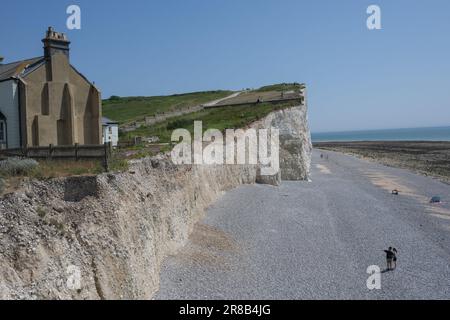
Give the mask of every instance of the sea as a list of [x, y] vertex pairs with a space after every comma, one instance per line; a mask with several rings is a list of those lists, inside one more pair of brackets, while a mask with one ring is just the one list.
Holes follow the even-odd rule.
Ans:
[[313, 142], [336, 142], [359, 141], [450, 141], [450, 126], [446, 127], [438, 127], [416, 128], [391, 129], [375, 130], [353, 131], [317, 133], [312, 133], [312, 138]]

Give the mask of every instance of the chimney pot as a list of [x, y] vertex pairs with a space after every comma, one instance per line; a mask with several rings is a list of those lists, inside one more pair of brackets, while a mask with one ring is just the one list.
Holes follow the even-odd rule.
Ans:
[[50, 59], [52, 55], [59, 52], [65, 54], [69, 59], [69, 55], [70, 47], [69, 49], [70, 42], [65, 34], [57, 32], [51, 27], [49, 27], [46, 33], [46, 37], [42, 41], [44, 44], [44, 54], [45, 58]]

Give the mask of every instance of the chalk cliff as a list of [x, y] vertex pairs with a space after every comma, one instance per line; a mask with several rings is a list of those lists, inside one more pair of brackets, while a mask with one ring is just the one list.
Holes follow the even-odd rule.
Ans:
[[[309, 179], [312, 150], [311, 137], [308, 122], [306, 106], [299, 106], [270, 113], [267, 117], [251, 125], [257, 128], [277, 128], [279, 131], [280, 155], [280, 173], [277, 178], [278, 182], [282, 180], [287, 180], [296, 181]], [[271, 177], [261, 177], [262, 181], [271, 184]]]
[[[213, 166], [175, 166], [166, 155], [133, 161], [128, 172], [87, 177], [60, 178], [47, 181], [24, 181], [19, 191], [5, 196], [0, 201], [0, 299], [149, 299], [158, 289], [160, 267], [164, 258], [180, 249], [185, 244], [194, 225], [203, 216], [205, 209], [226, 191], [242, 184], [250, 184], [258, 181], [277, 184], [280, 177], [259, 177], [256, 166], [233, 165]], [[281, 162], [281, 178], [288, 180], [307, 180], [309, 175], [311, 146], [305, 105], [272, 113], [252, 126], [256, 128], [272, 126], [280, 128]]]

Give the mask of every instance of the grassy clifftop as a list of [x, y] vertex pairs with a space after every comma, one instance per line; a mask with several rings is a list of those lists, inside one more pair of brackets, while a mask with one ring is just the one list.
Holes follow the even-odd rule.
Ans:
[[[195, 92], [192, 93], [178, 94], [167, 96], [135, 97], [123, 97], [113, 96], [109, 99], [103, 100], [103, 115], [122, 124], [126, 124], [136, 121], [143, 121], [145, 117], [152, 116], [163, 113], [171, 112], [196, 106], [227, 97], [233, 93], [233, 91], [227, 90], [219, 90], [215, 91]], [[255, 101], [260, 96], [263, 98], [279, 97], [280, 92], [299, 92], [305, 85], [297, 83], [282, 83], [265, 86], [255, 90], [248, 90], [239, 97], [229, 102], [241, 102], [242, 98], [255, 97]]]
[[295, 83], [283, 83], [279, 84], [275, 84], [261, 87], [255, 91], [259, 92], [278, 91], [276, 92], [284, 91], [295, 91], [297, 92], [302, 89], [305, 88], [305, 84]]
[[211, 91], [190, 93], [165, 96], [141, 97], [120, 97], [114, 96], [109, 99], [103, 101], [103, 115], [122, 124], [143, 120], [147, 116], [153, 116], [160, 113], [174, 111], [195, 106], [226, 97], [233, 93], [230, 91], [224, 91]]
[[127, 140], [135, 136], [158, 136], [161, 142], [170, 142], [172, 131], [178, 128], [188, 129], [192, 135], [194, 126], [194, 121], [203, 121], [203, 130], [212, 129], [217, 129], [222, 131], [229, 128], [231, 129], [242, 128], [253, 122], [258, 120], [266, 116], [273, 111], [288, 108], [299, 104], [291, 101], [285, 103], [275, 104], [268, 103], [243, 105], [239, 106], [227, 106], [219, 108], [207, 109], [181, 116], [171, 118], [152, 126], [143, 126], [134, 131], [126, 133], [122, 137]]
[[[304, 85], [296, 83], [283, 83], [262, 87], [255, 90], [245, 90], [237, 96], [221, 102], [221, 106], [215, 108], [195, 109], [190, 113], [181, 115], [177, 114], [169, 114], [172, 112], [200, 105], [230, 96], [234, 92], [225, 90], [200, 92], [166, 96], [144, 97], [113, 97], [103, 101], [103, 115], [118, 122], [122, 128], [133, 122], [141, 122], [134, 131], [121, 132], [120, 140], [129, 140], [135, 136], [146, 137], [158, 137], [161, 142], [169, 142], [172, 131], [177, 128], [185, 128], [192, 131], [194, 121], [203, 121], [204, 130], [212, 128], [222, 130], [229, 128], [241, 128], [265, 116], [273, 111], [297, 105], [296, 97], [300, 98], [300, 92]], [[143, 121], [145, 117], [157, 115], [165, 113], [166, 118], [155, 124], [147, 125]], [[279, 101], [275, 104], [269, 101], [290, 97], [290, 101]], [[282, 94], [294, 91], [293, 100], [291, 96]], [[239, 106], [229, 106], [238, 102]]]

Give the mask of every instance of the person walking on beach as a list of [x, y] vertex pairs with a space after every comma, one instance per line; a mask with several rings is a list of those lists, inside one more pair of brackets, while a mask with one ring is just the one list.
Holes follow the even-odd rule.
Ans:
[[392, 265], [393, 267], [393, 262], [395, 254], [394, 255], [393, 248], [391, 247], [389, 247], [389, 249], [383, 251], [386, 253], [387, 269], [389, 271], [393, 270]]
[[397, 253], [398, 253], [396, 248], [393, 248], [392, 251], [394, 255], [393, 258], [393, 270], [395, 270], [397, 266]]

